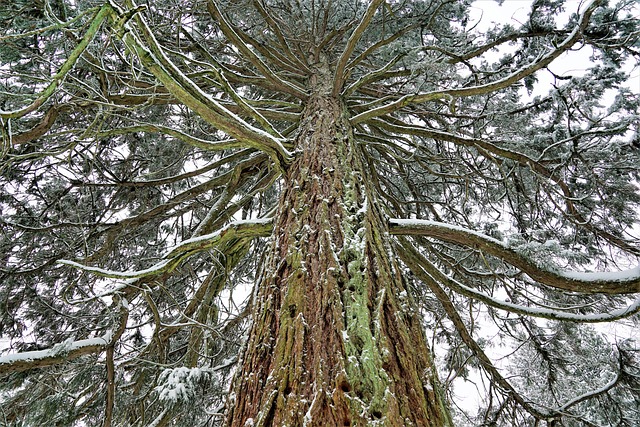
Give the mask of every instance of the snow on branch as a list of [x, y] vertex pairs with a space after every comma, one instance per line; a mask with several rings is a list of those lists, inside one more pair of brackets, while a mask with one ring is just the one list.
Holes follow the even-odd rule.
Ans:
[[408, 94], [403, 96], [395, 101], [383, 105], [360, 113], [350, 119], [351, 124], [354, 125], [387, 114], [391, 113], [411, 104], [428, 102], [442, 99], [451, 100], [454, 98], [445, 91], [439, 91], [421, 95], [415, 94]]
[[436, 221], [417, 220], [389, 219], [390, 234], [399, 235], [417, 235], [429, 237], [448, 242], [477, 249], [499, 258], [519, 269], [533, 279], [545, 285], [567, 291], [590, 294], [601, 293], [614, 295], [635, 293], [640, 292], [640, 266], [628, 270], [616, 272], [579, 272], [544, 269], [501, 241], [472, 230]]
[[454, 279], [441, 271], [404, 239], [399, 242], [403, 249], [412, 257], [413, 261], [426, 271], [430, 276], [444, 285], [458, 293], [482, 302], [489, 306], [510, 312], [535, 317], [544, 318], [561, 321], [570, 321], [584, 323], [594, 323], [609, 322], [628, 317], [636, 313], [640, 312], [640, 298], [638, 298], [629, 306], [609, 311], [605, 313], [585, 314], [577, 314], [564, 311], [562, 308], [553, 308], [525, 306], [497, 299], [485, 293], [467, 286]]
[[383, 2], [385, 0], [373, 0], [369, 5], [364, 15], [355, 29], [349, 38], [336, 66], [333, 93], [334, 97], [338, 95], [342, 89], [345, 79], [345, 73], [349, 71], [345, 69], [347, 64], [356, 46], [362, 35], [370, 23], [378, 8]]
[[276, 138], [283, 140], [285, 139], [279, 131], [273, 127], [269, 121], [257, 110], [252, 107], [244, 98], [237, 93], [221, 71], [213, 65], [209, 64], [208, 69], [215, 75], [216, 79], [221, 85], [225, 93], [229, 95], [239, 108], [258, 123], [270, 134]]
[[41, 106], [53, 95], [62, 83], [69, 71], [71, 71], [80, 57], [97, 33], [103, 22], [110, 16], [111, 10], [110, 6], [106, 5], [98, 10], [92, 20], [85, 34], [55, 75], [53, 75], [52, 80], [31, 104], [18, 110], [10, 111], [6, 111], [0, 110], [0, 119], [12, 119], [19, 118], [38, 109]]
[[58, 264], [70, 266], [102, 277], [120, 279], [134, 279], [156, 275], [157, 275], [165, 271], [170, 271], [172, 266], [174, 269], [176, 265], [171, 265], [170, 260], [163, 260], [155, 264], [151, 267], [143, 270], [129, 271], [122, 272], [120, 271], [110, 270], [89, 266], [69, 260], [62, 259], [57, 261]]
[[349, 96], [354, 93], [362, 87], [383, 76], [401, 59], [406, 55], [402, 53], [397, 55], [393, 58], [386, 64], [382, 67], [378, 69], [365, 74], [361, 77], [355, 82], [348, 86], [343, 92], [343, 96]]
[[223, 228], [212, 233], [185, 240], [178, 245], [167, 251], [162, 260], [147, 269], [126, 272], [105, 269], [89, 266], [70, 260], [60, 260], [56, 263], [70, 266], [103, 277], [128, 280], [154, 276], [174, 270], [184, 259], [194, 254], [214, 247], [236, 239], [268, 236], [272, 230], [272, 219], [267, 218], [255, 220], [241, 220], [232, 222]]
[[[107, 351], [107, 371], [113, 373], [113, 353], [114, 345], [122, 335], [127, 325], [129, 311], [127, 299], [117, 298], [111, 308], [118, 308], [120, 316], [114, 328], [107, 331], [103, 336], [79, 340], [69, 338], [64, 341], [44, 350], [30, 351], [10, 354], [0, 357], [0, 375], [42, 368], [60, 364], [87, 355]], [[109, 383], [113, 384], [113, 378], [111, 374]]]
[[19, 372], [30, 369], [50, 366], [56, 364], [82, 356], [103, 351], [111, 341], [112, 337], [112, 332], [108, 332], [100, 337], [93, 338], [74, 341], [69, 339], [50, 348], [45, 350], [23, 352], [6, 355], [0, 357], [0, 374], [5, 374], [13, 372]]
[[587, 400], [595, 398], [602, 395], [606, 393], [619, 383], [622, 377], [623, 370], [621, 365], [617, 372], [615, 377], [605, 385], [597, 389], [589, 391], [570, 400], [557, 410], [558, 413], [565, 413], [568, 409], [577, 404]]
[[265, 152], [280, 166], [286, 165], [293, 155], [284, 147], [285, 140], [275, 137], [267, 132], [251, 125], [225, 107], [200, 88], [175, 65], [168, 57], [143, 18], [139, 14], [134, 16], [135, 26], [128, 24], [120, 24], [118, 17], [124, 13], [116, 6], [111, 4], [112, 10], [114, 31], [130, 50], [136, 54], [144, 66], [162, 83], [169, 92], [208, 122], [245, 145]]
[[119, 311], [119, 318], [113, 328], [109, 330], [101, 336], [92, 338], [77, 340], [70, 338], [47, 349], [41, 350], [21, 352], [0, 356], [0, 375], [56, 365], [83, 356], [100, 352], [111, 349], [124, 332], [127, 324], [129, 312], [129, 306], [126, 299], [118, 297], [111, 307]]
[[441, 99], [451, 99], [455, 97], [474, 96], [485, 94], [506, 88], [547, 66], [578, 42], [582, 36], [582, 32], [586, 28], [593, 13], [603, 2], [603, 0], [593, 0], [581, 15], [578, 22], [573, 30], [562, 43], [558, 44], [556, 48], [549, 52], [540, 56], [528, 65], [499, 80], [481, 85], [428, 92], [405, 95], [395, 101], [382, 106], [365, 111], [351, 118], [352, 125], [377, 117], [397, 111], [408, 105], [429, 102]]
[[525, 167], [530, 168], [536, 173], [556, 184], [559, 188], [566, 206], [565, 214], [571, 221], [591, 231], [604, 239], [608, 242], [632, 254], [640, 255], [640, 249], [621, 238], [610, 233], [589, 222], [580, 212], [574, 203], [576, 199], [569, 187], [559, 174], [553, 172], [536, 160], [523, 153], [502, 147], [491, 141], [455, 135], [451, 133], [430, 129], [425, 127], [407, 124], [397, 119], [384, 118], [386, 120], [376, 119], [369, 123], [391, 132], [404, 135], [412, 135], [446, 141], [459, 145], [476, 148], [481, 155], [495, 163], [493, 155], [512, 160]]
[[264, 218], [255, 220], [241, 220], [233, 221], [222, 229], [213, 233], [185, 240], [175, 247], [169, 250], [165, 258], [174, 258], [182, 255], [186, 253], [190, 254], [211, 248], [232, 239], [252, 237], [266, 237], [272, 232], [273, 222], [271, 218]]

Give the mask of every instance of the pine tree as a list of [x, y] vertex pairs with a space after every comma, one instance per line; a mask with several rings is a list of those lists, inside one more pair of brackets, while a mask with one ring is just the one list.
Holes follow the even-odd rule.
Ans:
[[[639, 225], [640, 148], [637, 80], [626, 69], [640, 58], [640, 22], [635, 1], [577, 3], [546, 0], [532, 1], [525, 21], [476, 30], [472, 1], [403, 0], [161, 0], [137, 5], [132, 1], [16, 1], [0, 3], [0, 103], [2, 142], [0, 202], [0, 339], [0, 424], [14, 426], [69, 425], [137, 426], [194, 425], [255, 426], [481, 426], [636, 426], [640, 421], [640, 355], [634, 338], [613, 340], [591, 324], [626, 327], [637, 325], [640, 308]], [[588, 69], [570, 74], [554, 73], [556, 63], [573, 59], [576, 52], [591, 54]], [[482, 402], [479, 408], [458, 407], [456, 396], [475, 380]], [[510, 347], [507, 358], [495, 356], [498, 344]], [[540, 92], [543, 80], [550, 77], [553, 84]]]

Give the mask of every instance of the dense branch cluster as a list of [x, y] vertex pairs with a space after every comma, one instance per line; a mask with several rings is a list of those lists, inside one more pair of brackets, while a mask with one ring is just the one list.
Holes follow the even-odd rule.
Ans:
[[[244, 344], [256, 284], [271, 238], [287, 171], [303, 153], [297, 143], [304, 109], [317, 94], [341, 100], [358, 146], [365, 179], [376, 192], [375, 209], [386, 216], [395, 254], [402, 261], [409, 310], [419, 311], [433, 348], [449, 399], [455, 403], [459, 387], [474, 383], [484, 397], [478, 408], [454, 408], [458, 425], [637, 425], [640, 420], [640, 348], [632, 338], [609, 342], [587, 322], [637, 328], [640, 287], [638, 213], [640, 206], [640, 131], [637, 65], [640, 58], [640, 15], [636, 2], [595, 0], [585, 4], [546, 0], [532, 1], [526, 22], [498, 25], [484, 33], [475, 27], [472, 1], [411, 0], [161, 0], [137, 5], [132, 1], [16, 1], [0, 3], [0, 126], [2, 133], [0, 206], [0, 425], [220, 425], [231, 376]], [[552, 70], [558, 61], [586, 51], [592, 59], [584, 71], [559, 75]], [[509, 349], [507, 364], [497, 359], [489, 335]], [[553, 80], [548, 90], [539, 91], [546, 78]], [[629, 88], [629, 63], [636, 78]]]

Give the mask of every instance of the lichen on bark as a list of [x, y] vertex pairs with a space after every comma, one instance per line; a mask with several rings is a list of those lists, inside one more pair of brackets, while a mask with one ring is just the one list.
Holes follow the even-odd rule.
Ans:
[[437, 392], [439, 386], [418, 317], [398, 302], [399, 295], [406, 294], [397, 263], [391, 259], [385, 218], [375, 207], [375, 193], [368, 187], [360, 152], [348, 120], [348, 110], [341, 100], [328, 94], [330, 86], [317, 81], [315, 94], [307, 102], [295, 141], [296, 157], [286, 171], [270, 250], [255, 294], [253, 322], [242, 364], [234, 380], [227, 418], [229, 426], [317, 426], [336, 425], [443, 426], [451, 424], [447, 407]]

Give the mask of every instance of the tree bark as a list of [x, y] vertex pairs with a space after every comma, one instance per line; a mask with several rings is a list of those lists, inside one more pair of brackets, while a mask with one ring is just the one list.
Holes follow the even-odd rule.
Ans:
[[362, 156], [348, 121], [348, 112], [341, 100], [330, 95], [330, 86], [317, 81], [315, 93], [307, 102], [296, 141], [297, 158], [287, 169], [277, 215], [274, 222], [273, 241], [256, 288], [252, 326], [241, 366], [234, 379], [227, 414], [227, 426], [363, 426], [372, 424], [390, 426], [451, 426], [450, 417], [424, 337], [420, 320], [406, 291], [398, 265], [391, 255], [386, 222], [378, 209], [375, 194], [368, 184], [361, 160]]

